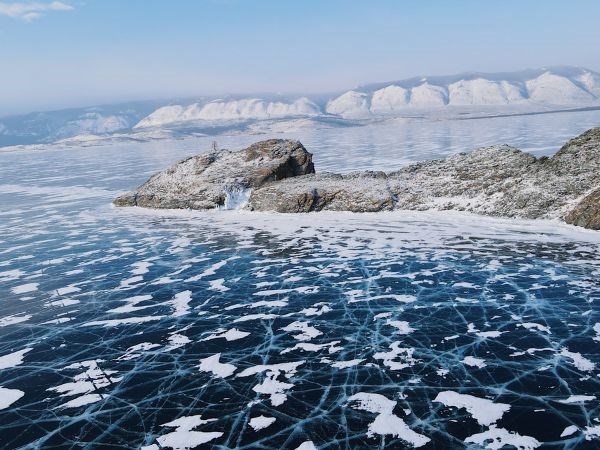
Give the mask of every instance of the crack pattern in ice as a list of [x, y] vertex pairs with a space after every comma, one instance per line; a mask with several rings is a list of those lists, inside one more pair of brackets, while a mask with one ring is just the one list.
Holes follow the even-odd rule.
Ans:
[[[3, 300], [0, 320], [0, 448], [39, 447], [250, 448], [459, 448], [473, 446], [492, 448], [597, 448], [600, 437], [600, 241], [595, 234], [544, 222], [531, 223], [449, 214], [407, 213], [372, 215], [329, 214], [288, 216], [220, 211], [216, 213], [150, 212], [111, 209], [108, 204], [116, 191], [130, 186], [133, 174], [141, 180], [166, 162], [160, 159], [120, 175], [98, 163], [95, 154], [86, 151], [74, 157], [72, 175], [54, 170], [50, 158], [46, 169], [20, 161], [21, 171], [8, 172], [12, 155], [5, 155], [0, 174], [23, 189], [0, 192], [0, 296]], [[87, 189], [69, 191], [69, 185]], [[27, 185], [39, 186], [28, 194]]]

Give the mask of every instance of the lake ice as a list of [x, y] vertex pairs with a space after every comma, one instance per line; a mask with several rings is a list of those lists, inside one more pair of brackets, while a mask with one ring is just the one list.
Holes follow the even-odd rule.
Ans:
[[[0, 153], [0, 404], [0, 444], [1, 448], [69, 446], [264, 448], [459, 448], [463, 446], [537, 448], [597, 448], [600, 431], [600, 234], [547, 221], [504, 220], [453, 213], [310, 214], [293, 216], [231, 211], [195, 212], [112, 208], [109, 201], [180, 158], [210, 149], [212, 137], [178, 140]], [[316, 171], [391, 170], [410, 162], [439, 157], [485, 145], [507, 143], [543, 156], [554, 153], [566, 140], [600, 123], [599, 111], [469, 120], [396, 122], [362, 127], [303, 130], [276, 136], [298, 138], [314, 156]], [[218, 146], [237, 149], [272, 135], [217, 136]]]

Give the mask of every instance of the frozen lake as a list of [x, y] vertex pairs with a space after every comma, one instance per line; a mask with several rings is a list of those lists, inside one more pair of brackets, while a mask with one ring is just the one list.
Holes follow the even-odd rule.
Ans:
[[[0, 421], [0, 448], [38, 447], [221, 448], [455, 448], [505, 444], [525, 448], [597, 448], [600, 431], [600, 234], [550, 222], [511, 221], [448, 213], [312, 214], [293, 216], [234, 212], [160, 212], [110, 207], [111, 199], [182, 157], [208, 149], [215, 137], [0, 153]], [[237, 149], [262, 138], [297, 137], [314, 156], [316, 171], [392, 170], [410, 162], [439, 157], [485, 145], [507, 143], [542, 156], [552, 154], [568, 139], [600, 123], [600, 111], [469, 120], [417, 121], [266, 135], [216, 137], [220, 147]]]

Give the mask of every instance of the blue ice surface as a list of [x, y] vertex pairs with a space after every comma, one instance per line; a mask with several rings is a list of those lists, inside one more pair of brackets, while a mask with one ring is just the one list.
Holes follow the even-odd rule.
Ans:
[[[523, 222], [438, 213], [268, 215], [234, 212], [156, 212], [112, 208], [109, 200], [179, 158], [209, 148], [209, 139], [0, 153], [0, 387], [0, 447], [112, 447], [296, 448], [310, 441], [317, 448], [455, 448], [506, 443], [528, 448], [597, 448], [600, 422], [600, 313], [600, 237], [552, 222]], [[378, 168], [471, 148], [472, 124], [406, 129], [367, 127], [299, 136], [315, 157], [317, 168], [342, 170]], [[600, 117], [589, 114], [575, 117], [522, 119], [502, 123], [507, 139], [544, 126], [549, 132], [535, 142], [549, 150]], [[487, 144], [499, 134], [499, 118], [478, 122], [480, 137], [473, 145]], [[240, 148], [259, 136], [226, 137], [223, 145]], [[415, 136], [429, 137], [429, 147], [440, 151], [425, 154]], [[447, 392], [458, 393], [462, 406], [441, 402]], [[483, 399], [483, 407], [472, 406], [473, 398]]]

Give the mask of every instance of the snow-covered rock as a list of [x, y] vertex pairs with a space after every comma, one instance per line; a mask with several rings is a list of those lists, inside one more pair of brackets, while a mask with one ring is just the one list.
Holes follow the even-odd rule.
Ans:
[[187, 158], [177, 163], [170, 168], [153, 176], [135, 191], [120, 196], [113, 202], [118, 206], [136, 206], [156, 208], [227, 209], [227, 205], [240, 205], [237, 200], [246, 195], [244, 191], [258, 188], [268, 182], [314, 172], [312, 156], [298, 141], [273, 139], [256, 143], [241, 151], [215, 150], [210, 153]]

